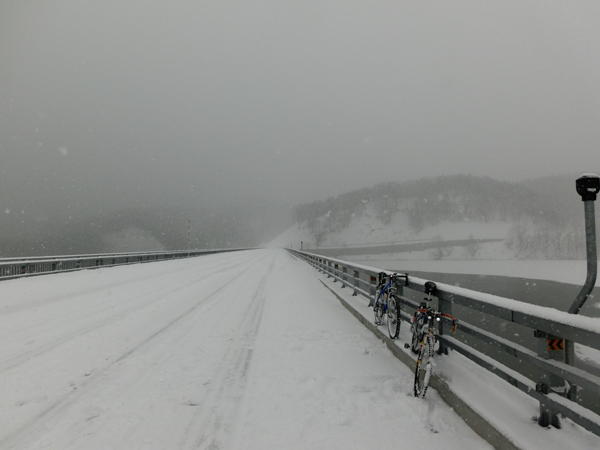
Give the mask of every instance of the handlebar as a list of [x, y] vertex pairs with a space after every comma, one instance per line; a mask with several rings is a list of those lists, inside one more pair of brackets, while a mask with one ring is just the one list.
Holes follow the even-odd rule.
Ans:
[[452, 315], [433, 310], [425, 308], [420, 308], [416, 310], [416, 313], [426, 314], [432, 318], [438, 318], [442, 317], [452, 321], [452, 325], [451, 332], [454, 332], [456, 329], [456, 324], [458, 323], [458, 319], [457, 319], [453, 316]]
[[393, 273], [389, 274], [383, 271], [378, 274], [378, 284], [380, 285], [384, 285], [388, 283], [389, 282], [393, 282], [400, 278], [404, 279], [405, 283], [406, 284], [408, 280], [408, 274], [404, 273], [403, 274], [397, 273]]

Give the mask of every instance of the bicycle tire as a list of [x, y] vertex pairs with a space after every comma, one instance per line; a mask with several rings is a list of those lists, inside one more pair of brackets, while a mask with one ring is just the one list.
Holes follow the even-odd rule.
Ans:
[[374, 312], [374, 321], [375, 325], [381, 325], [382, 321], [383, 313], [383, 304], [380, 304], [382, 303], [376, 301], [376, 302], [373, 308]]
[[432, 365], [431, 361], [433, 357], [434, 343], [431, 336], [426, 336], [420, 349], [415, 371], [414, 388], [414, 396], [418, 398], [424, 398], [427, 390], [432, 372]]
[[415, 330], [412, 335], [411, 350], [413, 353], [418, 354], [419, 351], [422, 338], [422, 333], [419, 332]]
[[422, 327], [421, 322], [420, 324], [418, 319], [412, 325], [411, 351], [415, 354], [418, 354], [419, 350], [421, 346], [421, 342], [423, 338]]
[[401, 324], [400, 305], [395, 296], [391, 295], [388, 300], [388, 330], [390, 338], [394, 340], [398, 338]]
[[375, 325], [381, 325], [382, 321], [383, 313], [384, 306], [382, 301], [380, 301], [382, 296], [380, 298], [380, 292], [378, 291], [375, 298], [376, 298], [375, 302], [373, 306], [374, 317], [374, 321]]

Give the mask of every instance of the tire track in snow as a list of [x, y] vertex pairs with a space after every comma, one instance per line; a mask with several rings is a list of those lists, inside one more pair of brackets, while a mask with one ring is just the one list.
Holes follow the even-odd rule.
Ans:
[[239, 326], [241, 336], [244, 342], [241, 346], [238, 340], [232, 342], [224, 355], [222, 364], [213, 378], [219, 383], [206, 397], [201, 403], [201, 409], [194, 417], [190, 423], [184, 435], [184, 441], [180, 443], [180, 448], [199, 449], [209, 449], [213, 450], [226, 448], [232, 431], [235, 427], [240, 406], [246, 387], [248, 372], [253, 355], [254, 345], [260, 326], [266, 298], [264, 294], [265, 287], [275, 262], [274, 258], [267, 272], [263, 277], [257, 290], [252, 297]]
[[[24, 310], [50, 306], [56, 303], [64, 303], [68, 301], [76, 300], [96, 294], [104, 289], [122, 291], [130, 286], [139, 289], [139, 285], [144, 281], [149, 280], [156, 284], [158, 278], [173, 281], [173, 276], [179, 274], [184, 282], [187, 272], [168, 272], [166, 273], [154, 274], [150, 277], [139, 277], [132, 280], [122, 281], [116, 284], [113, 282], [94, 286], [90, 288], [86, 287], [62, 296], [55, 296], [32, 301], [25, 301], [16, 305], [6, 306], [0, 312], [0, 317], [6, 317]], [[51, 315], [47, 315], [33, 324], [29, 323], [25, 326], [19, 329], [12, 329], [8, 332], [12, 334], [26, 332], [31, 329], [35, 329], [45, 324], [51, 324], [64, 315], [63, 309], [59, 309]], [[198, 274], [207, 277], [213, 276], [224, 271], [231, 270], [230, 261], [222, 261], [218, 266], [203, 270], [204, 274]], [[81, 307], [71, 308], [71, 313], [84, 314], [88, 311], [98, 307], [98, 305], [94, 304]], [[144, 291], [138, 295], [142, 298], [146, 295], [155, 291]], [[246, 262], [251, 257], [237, 262], [236, 267]], [[5, 337], [3, 329], [0, 335], [0, 340]], [[109, 307], [96, 312], [102, 312], [111, 308]], [[82, 273], [75, 273], [67, 275], [75, 276]], [[48, 280], [40, 279], [38, 281], [41, 283]], [[57, 274], [59, 276], [66, 274]], [[168, 264], [169, 260], [164, 263]], [[100, 271], [104, 269], [96, 269]]]
[[[47, 430], [44, 423], [71, 407], [83, 395], [101, 383], [104, 379], [103, 374], [117, 366], [143, 348], [147, 347], [166, 332], [188, 317], [199, 308], [216, 299], [221, 298], [220, 293], [233, 287], [224, 283], [204, 297], [199, 301], [139, 343], [103, 367], [88, 376], [83, 382], [55, 400], [48, 406], [11, 433], [0, 439], [0, 449], [19, 448], [19, 445], [29, 441], [33, 438], [41, 436]], [[252, 266], [248, 267], [248, 261], [244, 261], [217, 271], [217, 273], [228, 272], [242, 265], [246, 266], [231, 278], [236, 278], [251, 270]], [[263, 260], [265, 256], [256, 259]]]
[[[115, 308], [122, 308], [124, 304], [119, 298], [126, 297], [126, 302], [130, 303], [131, 294], [123, 295], [123, 290], [129, 291], [128, 286], [134, 287], [138, 286], [132, 301], [138, 301], [140, 309], [151, 306], [162, 299], [162, 295], [172, 293], [172, 286], [175, 284], [184, 286], [188, 271], [180, 274], [170, 272], [165, 274], [161, 273], [159, 277], [171, 282], [167, 287], [159, 290], [146, 288], [141, 282], [149, 279], [153, 280], [153, 285], [157, 284], [156, 274], [153, 278], [142, 277], [133, 281], [128, 281], [115, 284], [103, 284], [99, 286], [95, 286], [93, 291], [88, 288], [67, 294], [62, 300], [77, 300], [106, 289], [122, 295], [115, 295], [113, 301], [106, 303], [103, 298], [100, 302], [91, 304], [83, 302], [85, 306], [69, 305], [70, 322], [75, 323], [91, 316], [98, 316], [108, 311], [113, 313], [114, 318], [118, 319], [131, 312], [135, 312], [135, 306], [131, 311], [127, 309], [114, 311]], [[53, 348], [44, 336], [39, 336], [39, 331], [46, 325], [53, 325], [50, 329], [55, 328], [55, 322], [64, 318], [65, 313], [64, 308], [48, 311], [41, 320], [27, 321], [27, 326], [15, 329], [11, 327], [3, 332], [11, 335], [0, 334], [0, 342], [6, 343], [6, 338], [21, 334], [29, 337], [33, 331], [40, 339], [46, 342], [41, 348], [27, 350], [32, 357], [44, 353], [44, 348], [49, 349]], [[218, 265], [195, 275], [204, 277], [196, 279], [196, 283], [239, 266], [256, 257], [250, 254], [233, 266], [229, 265], [230, 261], [219, 261]], [[59, 303], [57, 296], [46, 299], [29, 302], [31, 309], [50, 306], [55, 303]], [[94, 326], [93, 323], [62, 336], [52, 338], [58, 345], [68, 341], [63, 339], [85, 332], [89, 326]], [[0, 373], [14, 365], [9, 362], [18, 355], [0, 363]], [[7, 316], [14, 314], [10, 306], [8, 313], [5, 309], [0, 312], [0, 318], [6, 320]], [[19, 322], [19, 318], [10, 318], [10, 323]], [[148, 303], [148, 296], [154, 298], [154, 302]], [[105, 324], [111, 323], [104, 318], [100, 320]], [[179, 275], [175, 280], [174, 275]], [[139, 289], [141, 283], [143, 288]]]
[[[200, 341], [193, 342], [201, 342], [207, 331], [211, 334], [216, 330], [223, 330], [223, 321], [231, 317], [230, 308], [223, 309], [227, 306], [237, 306], [235, 299], [240, 296], [236, 293], [243, 289], [248, 280], [255, 280], [254, 274], [247, 273], [269, 256], [266, 255], [241, 274], [232, 276], [230, 281], [220, 296], [210, 303], [210, 309], [196, 312], [195, 317], [188, 316], [195, 330], [200, 325], [201, 332]], [[174, 341], [169, 342], [169, 347], [175, 350], [167, 353], [160, 361], [155, 362], [156, 355], [152, 354], [154, 363], [150, 371], [145, 371], [141, 378], [136, 380], [126, 391], [126, 396], [121, 398], [124, 403], [132, 402], [136, 403], [136, 393], [156, 386], [156, 378], [152, 372], [162, 373], [165, 368], [176, 366], [181, 360], [181, 354], [189, 354], [190, 345], [182, 341], [188, 341], [199, 338], [198, 333], [179, 328], [180, 336]], [[172, 446], [174, 442], [185, 440], [190, 431], [184, 431], [184, 424], [190, 418], [190, 407], [194, 408], [203, 402], [191, 398], [198, 396], [187, 394], [187, 400], [182, 399], [176, 402], [170, 399], [164, 405], [171, 408], [175, 404], [186, 407], [187, 412], [182, 415], [183, 420], [181, 429], [166, 429], [160, 436], [161, 446], [156, 448], [180, 448]], [[131, 440], [133, 442], [148, 442], [154, 439], [148, 438], [147, 425], [140, 425], [133, 429], [121, 426], [118, 430], [114, 430], [114, 424], [107, 423], [107, 426], [95, 431], [98, 434], [114, 433], [123, 435], [123, 439]], [[260, 321], [256, 314], [262, 315], [262, 304], [259, 311], [255, 308], [248, 308], [242, 313], [236, 312], [244, 323], [249, 320], [253, 322]], [[249, 354], [243, 367], [244, 376], [248, 369], [251, 356]], [[237, 334], [244, 333], [239, 325], [233, 328], [237, 330]], [[221, 312], [223, 317], [216, 318], [214, 312]], [[196, 343], [191, 348], [203, 348]], [[198, 314], [202, 314], [200, 321], [198, 319]], [[80, 446], [74, 446], [71, 448], [80, 448]], [[219, 360], [224, 359], [219, 355]], [[170, 360], [174, 361], [169, 366]], [[253, 348], [249, 348], [250, 354]], [[206, 318], [210, 319], [207, 324]], [[189, 349], [179, 351], [183, 348]], [[229, 292], [234, 292], [233, 296]], [[219, 350], [218, 355], [222, 354]]]
[[[103, 319], [95, 323], [75, 330], [58, 337], [36, 348], [12, 357], [0, 362], [0, 374], [6, 371], [28, 362], [33, 358], [44, 354], [53, 350], [63, 344], [109, 325], [141, 310], [150, 307], [164, 299], [165, 294], [176, 295], [178, 292], [188, 288], [187, 286], [173, 290], [172, 284], [158, 291], [152, 292], [152, 301], [148, 302], [143, 294], [137, 299], [143, 302], [132, 307], [114, 312], [112, 316]], [[244, 261], [233, 266], [222, 268], [212, 273], [208, 274], [203, 278], [194, 282], [196, 284], [201, 283], [208, 278], [233, 269], [247, 263]], [[91, 314], [95, 315], [100, 314], [106, 311], [111, 311], [113, 307], [112, 305]], [[31, 327], [36, 327], [40, 325], [37, 324]], [[77, 320], [82, 318], [74, 318]], [[46, 322], [53, 319], [43, 321]]]

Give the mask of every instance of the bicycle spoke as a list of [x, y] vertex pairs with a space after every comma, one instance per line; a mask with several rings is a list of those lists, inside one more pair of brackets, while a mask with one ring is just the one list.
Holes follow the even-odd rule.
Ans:
[[401, 321], [399, 304], [395, 297], [391, 296], [388, 302], [388, 329], [389, 335], [391, 339], [397, 339], [399, 333]]
[[422, 398], [425, 396], [429, 383], [432, 372], [432, 365], [431, 360], [433, 356], [433, 343], [430, 336], [426, 336], [420, 349], [415, 372], [414, 387], [414, 393], [415, 397]]

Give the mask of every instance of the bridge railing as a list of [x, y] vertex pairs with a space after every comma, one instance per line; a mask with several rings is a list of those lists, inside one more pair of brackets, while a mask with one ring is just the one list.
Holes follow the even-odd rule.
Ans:
[[[558, 414], [568, 418], [600, 437], [600, 378], [585, 366], [577, 367], [565, 363], [563, 344], [565, 339], [600, 351], [600, 319], [574, 315], [551, 308], [540, 306], [436, 282], [437, 288], [433, 295], [437, 297], [439, 311], [456, 316], [459, 320], [455, 337], [450, 335], [450, 322], [442, 320], [439, 332], [440, 353], [447, 353], [449, 349], [453, 349], [540, 402], [540, 413], [538, 423], [543, 426], [553, 425], [560, 427]], [[346, 288], [353, 290], [353, 294], [373, 298], [376, 292], [377, 281], [379, 272], [392, 272], [301, 251], [289, 250]], [[409, 322], [420, 302], [414, 299], [423, 293], [426, 280], [407, 274], [406, 282], [396, 286], [403, 308], [402, 319]], [[499, 328], [518, 327], [519, 334], [528, 329], [530, 338], [525, 337], [525, 342], [517, 343], [489, 330], [494, 328], [494, 321]], [[520, 370], [523, 366], [529, 366], [528, 370]]]
[[191, 257], [219, 253], [243, 250], [244, 249], [213, 249], [211, 250], [169, 251], [116, 253], [38, 257], [16, 258], [6, 258], [0, 259], [0, 280], [17, 278], [45, 274], [78, 270], [92, 268], [166, 260]]

